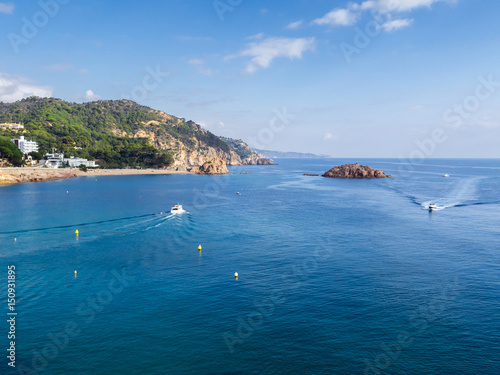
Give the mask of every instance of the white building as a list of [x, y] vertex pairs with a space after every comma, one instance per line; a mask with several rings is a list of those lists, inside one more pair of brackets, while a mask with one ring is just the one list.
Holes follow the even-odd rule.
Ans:
[[62, 153], [50, 153], [52, 154], [47, 154], [43, 157], [47, 159], [47, 160], [45, 164], [48, 168], [58, 168], [63, 166], [64, 160], [64, 154]]
[[44, 156], [47, 160], [45, 164], [48, 168], [57, 168], [62, 167], [66, 165], [72, 168], [77, 168], [82, 164], [88, 167], [94, 168], [98, 166], [95, 161], [90, 161], [86, 159], [72, 156], [68, 158], [65, 158], [63, 153], [51, 153]]
[[23, 154], [29, 154], [30, 152], [37, 151], [39, 150], [38, 146], [36, 142], [30, 140], [30, 141], [26, 140], [24, 136], [20, 136], [19, 138], [11, 140], [20, 150]]
[[96, 165], [95, 161], [90, 161], [86, 159], [74, 157], [74, 156], [69, 157], [71, 158], [66, 158], [64, 159], [64, 163], [73, 168], [78, 167], [83, 164], [87, 167], [98, 167], [98, 165]]
[[19, 130], [24, 129], [24, 126], [20, 124], [14, 123], [1, 123], [0, 126], [0, 128], [5, 129], [11, 129], [17, 132]]

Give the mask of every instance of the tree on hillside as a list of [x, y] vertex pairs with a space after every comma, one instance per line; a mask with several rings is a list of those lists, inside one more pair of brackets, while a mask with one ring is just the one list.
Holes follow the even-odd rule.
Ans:
[[12, 164], [15, 166], [19, 166], [23, 164], [23, 157], [22, 153], [8, 138], [0, 137], [0, 158], [4, 158], [8, 160]]

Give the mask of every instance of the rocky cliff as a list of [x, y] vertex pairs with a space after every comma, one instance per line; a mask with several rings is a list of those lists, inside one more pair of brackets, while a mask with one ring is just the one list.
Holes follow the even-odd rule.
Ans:
[[201, 166], [199, 167], [195, 167], [190, 171], [199, 174], [215, 175], [220, 174], [227, 174], [229, 173], [227, 168], [226, 165], [225, 161], [219, 158], [215, 158], [211, 160], [206, 162]]
[[348, 164], [337, 166], [324, 173], [323, 177], [339, 178], [358, 179], [384, 178], [391, 177], [393, 176], [387, 175], [382, 171], [374, 169], [368, 166], [364, 166], [357, 163], [353, 164]]

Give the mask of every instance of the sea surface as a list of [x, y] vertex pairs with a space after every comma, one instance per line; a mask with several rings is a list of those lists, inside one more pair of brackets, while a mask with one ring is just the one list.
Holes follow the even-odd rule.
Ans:
[[[85, 177], [49, 182], [0, 186], [0, 286], [2, 319], [0, 374], [96, 374], [190, 374], [223, 375], [276, 374], [500, 374], [500, 160], [427, 160], [416, 165], [388, 159], [276, 159], [277, 166], [243, 166], [230, 168], [235, 174], [224, 176], [171, 175]], [[335, 165], [356, 161], [386, 171], [393, 179], [369, 180], [344, 180], [307, 176], [303, 173], [323, 173]], [[16, 266], [16, 369], [7, 366], [7, 266]], [[170, 208], [180, 202], [187, 212], [182, 215], [170, 215]], [[440, 209], [429, 214], [428, 204], [436, 203]]]

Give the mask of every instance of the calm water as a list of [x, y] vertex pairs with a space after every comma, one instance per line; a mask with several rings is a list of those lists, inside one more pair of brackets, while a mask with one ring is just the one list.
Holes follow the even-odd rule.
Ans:
[[[233, 168], [234, 172], [248, 171], [251, 175], [207, 176], [131, 176], [86, 178], [0, 187], [0, 251], [2, 310], [6, 314], [7, 264], [17, 266], [17, 370], [11, 371], [5, 357], [0, 365], [2, 374], [17, 374], [20, 364], [41, 374], [241, 374], [500, 374], [500, 160], [431, 160], [419, 165], [402, 165], [396, 160], [357, 160], [392, 174], [394, 179], [364, 181], [305, 177], [302, 173], [321, 173], [348, 160], [281, 160], [279, 166]], [[189, 213], [172, 217], [168, 209], [180, 202]], [[8, 324], [4, 322], [0, 342], [6, 353]], [[425, 209], [433, 201], [442, 209], [431, 214]]]

